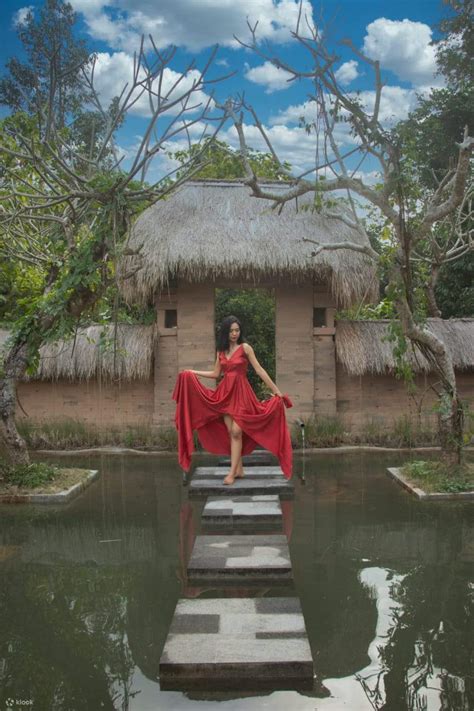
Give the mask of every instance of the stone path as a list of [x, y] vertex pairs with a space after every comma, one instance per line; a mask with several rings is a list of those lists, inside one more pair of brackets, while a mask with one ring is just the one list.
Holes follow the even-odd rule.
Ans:
[[[206, 690], [312, 689], [313, 684], [313, 662], [299, 599], [295, 597], [224, 597], [201, 599], [182, 599], [178, 602], [160, 661], [159, 672], [161, 690], [201, 689]], [[188, 566], [188, 582], [192, 585], [231, 586], [250, 589], [254, 584], [267, 587], [277, 584], [291, 590], [293, 576], [287, 541], [285, 535], [268, 533], [275, 524], [282, 528], [282, 516], [279, 498], [293, 498], [294, 486], [284, 478], [279, 467], [269, 462], [269, 466], [263, 466], [268, 453], [264, 452], [253, 457], [253, 466], [244, 460], [245, 477], [230, 487], [222, 483], [223, 467], [201, 467], [196, 469], [188, 489], [189, 497], [208, 497], [201, 516], [204, 528], [225, 526], [225, 534], [197, 535]], [[244, 525], [247, 536], [239, 531]]]
[[242, 528], [248, 528], [259, 529], [263, 528], [270, 529], [277, 528], [281, 531], [282, 525], [282, 512], [278, 495], [242, 495], [230, 497], [209, 497], [203, 510], [202, 517], [202, 524], [204, 528], [225, 528], [238, 530]]
[[178, 602], [160, 662], [160, 687], [166, 690], [199, 689], [284, 689], [291, 688], [310, 689], [313, 681], [313, 663], [300, 604], [299, 598], [234, 598], [182, 600]]
[[[264, 466], [275, 466], [276, 459], [268, 450], [258, 450], [250, 454], [242, 457], [244, 467], [250, 467], [259, 465]], [[221, 467], [226, 466], [230, 466], [231, 461], [229, 457], [224, 457], [218, 460], [217, 465]]]
[[269, 494], [278, 495], [283, 498], [292, 498], [294, 491], [293, 484], [285, 479], [282, 475], [262, 477], [258, 479], [246, 476], [242, 479], [236, 479], [232, 486], [223, 484], [223, 476], [219, 477], [211, 477], [207, 479], [192, 479], [189, 485], [189, 496], [192, 498], [201, 498], [209, 496], [226, 496], [239, 494], [250, 495], [254, 495]]
[[[277, 478], [279, 482], [283, 477], [281, 469], [279, 467], [269, 466], [261, 466], [259, 465], [250, 467], [246, 470], [244, 478], [248, 480], [259, 479], [273, 479]], [[197, 467], [192, 476], [192, 481], [195, 481], [205, 479], [215, 479], [222, 480], [225, 476], [225, 471], [223, 471], [222, 467]]]
[[292, 581], [292, 571], [289, 551], [285, 535], [213, 535], [211, 536], [197, 536], [188, 567], [188, 580], [191, 585], [213, 583], [250, 583], [283, 583]]

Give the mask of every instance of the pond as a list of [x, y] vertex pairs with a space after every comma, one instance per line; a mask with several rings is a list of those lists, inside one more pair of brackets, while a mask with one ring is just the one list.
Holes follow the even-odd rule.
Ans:
[[[222, 597], [231, 594], [227, 590], [190, 588], [185, 581], [186, 562], [199, 528], [203, 502], [189, 502], [174, 455], [99, 455], [61, 457], [60, 462], [100, 469], [101, 477], [77, 499], [64, 507], [0, 505], [0, 709], [21, 707], [41, 711], [93, 711], [101, 709], [258, 711], [262, 709], [301, 711], [424, 710], [466, 710], [474, 707], [473, 651], [474, 565], [473, 504], [420, 503], [385, 476], [385, 467], [403, 462], [401, 454], [307, 454], [304, 481], [295, 476], [295, 501], [285, 505], [285, 530], [288, 535], [297, 593], [300, 597], [319, 681], [313, 693], [282, 691], [267, 694], [160, 692], [157, 667], [176, 603], [180, 595]], [[269, 588], [250, 591], [250, 595], [286, 594]], [[295, 471], [302, 474], [302, 459], [295, 458]], [[58, 457], [42, 455], [41, 460], [58, 463]], [[195, 462], [204, 465], [212, 460], [200, 455]]]

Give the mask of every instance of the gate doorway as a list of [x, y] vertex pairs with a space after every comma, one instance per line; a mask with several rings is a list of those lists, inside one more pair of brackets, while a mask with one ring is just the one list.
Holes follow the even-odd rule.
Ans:
[[[275, 382], [275, 296], [274, 289], [256, 288], [235, 289], [231, 288], [215, 288], [215, 335], [217, 340], [218, 328], [223, 318], [229, 315], [234, 315], [240, 320], [244, 338], [253, 348], [259, 362]], [[248, 371], [249, 380], [258, 398], [265, 399], [270, 395], [270, 391], [251, 366]]]

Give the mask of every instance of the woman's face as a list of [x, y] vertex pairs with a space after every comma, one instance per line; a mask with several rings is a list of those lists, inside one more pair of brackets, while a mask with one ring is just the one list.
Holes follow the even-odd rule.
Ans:
[[229, 334], [229, 342], [232, 343], [236, 343], [240, 335], [240, 328], [238, 324], [239, 323], [233, 322], [230, 327]]

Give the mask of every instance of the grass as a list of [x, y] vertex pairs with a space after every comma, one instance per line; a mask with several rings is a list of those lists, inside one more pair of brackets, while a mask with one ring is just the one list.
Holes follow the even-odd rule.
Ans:
[[110, 446], [115, 446], [139, 449], [168, 450], [173, 451], [177, 449], [177, 432], [173, 426], [159, 427], [148, 425], [138, 425], [125, 428], [113, 427], [99, 428], [79, 420], [70, 419], [52, 420], [40, 423], [28, 420], [21, 420], [17, 425], [19, 433], [23, 436], [29, 449], [68, 449]]
[[[335, 447], [345, 441], [346, 435], [343, 421], [339, 417], [321, 416], [315, 415], [304, 420], [305, 428], [305, 438], [306, 446], [311, 447]], [[302, 435], [300, 425], [294, 423], [291, 434], [293, 446], [302, 447]]]
[[51, 493], [55, 493], [68, 489], [73, 485], [86, 479], [90, 470], [74, 468], [62, 468], [44, 463], [33, 463], [14, 466], [1, 462], [0, 467], [0, 494]]
[[[60, 450], [109, 446], [129, 448], [147, 451], [177, 451], [178, 439], [174, 425], [166, 426], [155, 426], [148, 424], [129, 426], [100, 428], [74, 419], [51, 420], [44, 422], [37, 422], [29, 420], [19, 420], [17, 425], [19, 432], [24, 437], [29, 450], [45, 449]], [[358, 444], [399, 448], [403, 447], [410, 448], [439, 445], [439, 440], [435, 424], [428, 419], [423, 420], [405, 415], [388, 422], [381, 419], [371, 418], [367, 420], [359, 431], [353, 433], [340, 416], [314, 415], [304, 420], [306, 447], [322, 448]], [[302, 447], [302, 436], [301, 427], [296, 423], [291, 426], [292, 447]], [[194, 441], [196, 451], [203, 451], [195, 432]], [[465, 441], [469, 441], [471, 434], [467, 432]]]
[[421, 461], [413, 461], [403, 466], [401, 470], [403, 475], [407, 479], [413, 484], [428, 493], [442, 492], [443, 493], [456, 493], [470, 491], [474, 491], [474, 463], [467, 463], [448, 468], [443, 462]]
[[394, 419], [391, 423], [387, 423], [380, 419], [371, 418], [366, 421], [363, 426], [360, 433], [353, 438], [355, 442], [378, 446], [397, 447], [407, 447], [434, 446], [438, 444], [438, 436], [436, 428], [429, 419], [425, 420], [414, 419], [406, 415], [403, 415]]

